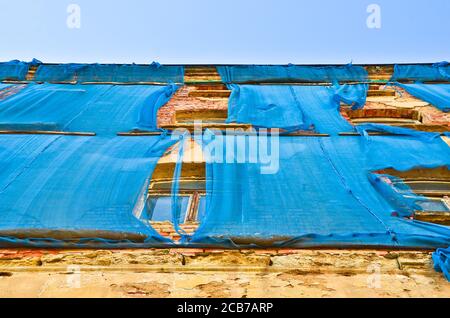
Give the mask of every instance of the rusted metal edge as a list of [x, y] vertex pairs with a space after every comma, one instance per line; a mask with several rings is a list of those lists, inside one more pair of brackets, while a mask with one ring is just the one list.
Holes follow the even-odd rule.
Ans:
[[77, 82], [78, 84], [85, 85], [150, 85], [165, 86], [171, 84], [179, 85], [180, 86], [184, 85], [184, 83], [177, 83], [157, 82]]
[[[164, 86], [169, 85], [169, 83], [159, 82], [89, 82], [67, 81], [50, 81], [48, 82], [31, 80], [25, 81], [3, 80], [5, 81], [1, 81], [1, 83], [12, 84], [29, 84], [33, 83], [38, 84], [50, 83], [48, 84], [77, 85], [151, 85]], [[172, 83], [176, 85], [182, 86], [185, 84], [183, 83]]]
[[164, 134], [161, 132], [119, 132], [121, 133], [117, 133], [117, 136], [128, 136], [126, 137], [133, 136], [156, 136]]
[[[407, 134], [398, 134], [379, 132], [368, 132], [369, 136], [407, 136]], [[340, 135], [338, 136], [360, 136], [362, 135], [356, 132], [343, 132], [338, 134]], [[440, 133], [440, 136], [447, 136], [443, 133]], [[438, 133], [440, 132], [435, 132]]]
[[[330, 86], [334, 84], [331, 82], [322, 82], [300, 81], [290, 82], [282, 81], [278, 82], [274, 81], [253, 81], [237, 82], [229, 83], [219, 80], [213, 80], [209, 81], [186, 81], [184, 85], [196, 85], [219, 84], [232, 84], [255, 85], [279, 85], [302, 86]], [[355, 85], [360, 84], [386, 84], [390, 82], [389, 80], [371, 80], [367, 81], [340, 81], [341, 84]]]
[[90, 132], [72, 132], [52, 131], [0, 131], [0, 135], [53, 135], [74, 136], [96, 136], [96, 133]]
[[[330, 135], [328, 134], [310, 133], [291, 133], [289, 134], [277, 134], [281, 137], [330, 137]], [[133, 136], [156, 136], [164, 134], [161, 132], [122, 132], [117, 134], [117, 136], [128, 136], [126, 137]], [[243, 132], [227, 132], [227, 135], [232, 135], [253, 136], [257, 136], [258, 134], [259, 133]], [[226, 132], [226, 130], [215, 128], [204, 128], [203, 131], [207, 129]], [[166, 134], [170, 135], [172, 134], [169, 130]], [[267, 134], [268, 136], [272, 135], [269, 131]]]

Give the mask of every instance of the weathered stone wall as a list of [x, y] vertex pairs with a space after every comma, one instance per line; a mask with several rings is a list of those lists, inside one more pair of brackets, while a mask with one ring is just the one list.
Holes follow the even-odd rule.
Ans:
[[440, 274], [432, 269], [430, 252], [418, 252], [326, 250], [245, 250], [240, 251], [176, 249], [174, 250], [74, 251], [10, 250], [0, 251], [0, 297], [210, 297], [270, 297], [450, 297], [450, 286]]

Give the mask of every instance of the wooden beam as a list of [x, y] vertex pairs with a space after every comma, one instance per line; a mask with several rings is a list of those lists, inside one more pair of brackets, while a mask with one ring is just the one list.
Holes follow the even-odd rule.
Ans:
[[[403, 136], [403, 134], [397, 134], [378, 132], [368, 132], [369, 136]], [[343, 132], [338, 134], [340, 135], [338, 136], [360, 136], [362, 135], [356, 132]], [[443, 131], [420, 129], [420, 131], [430, 132], [434, 132], [439, 133]], [[420, 125], [419, 128], [423, 126], [425, 129], [426, 127], [430, 128], [430, 126], [424, 125]], [[414, 127], [414, 129], [419, 130], [417, 127]], [[441, 134], [441, 136], [446, 136], [443, 134]], [[405, 128], [404, 126], [401, 127]]]
[[96, 136], [96, 133], [90, 132], [73, 132], [53, 131], [0, 131], [0, 135], [54, 135], [75, 136]]
[[155, 136], [162, 135], [162, 132], [121, 132], [116, 135], [118, 136]]
[[369, 90], [368, 93], [367, 97], [392, 97], [396, 96], [396, 91], [394, 90]]
[[450, 212], [440, 212], [420, 211], [416, 211], [415, 214], [414, 219], [417, 220], [425, 222], [443, 225], [450, 226]]
[[231, 93], [231, 91], [227, 90], [192, 90], [194, 91], [190, 91], [188, 96], [191, 97], [196, 97], [215, 98], [229, 98]]

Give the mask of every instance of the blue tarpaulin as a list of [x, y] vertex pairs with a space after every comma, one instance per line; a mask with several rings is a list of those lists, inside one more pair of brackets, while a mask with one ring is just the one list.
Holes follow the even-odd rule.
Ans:
[[442, 62], [431, 65], [394, 65], [394, 73], [390, 81], [406, 81], [404, 80], [413, 81], [450, 81], [450, 66], [448, 62]]
[[88, 66], [85, 64], [59, 64], [55, 65], [43, 65], [39, 66], [34, 76], [34, 80], [40, 82], [71, 82], [76, 81], [75, 75], [83, 68]]
[[0, 215], [0, 230], [1, 242], [14, 242], [25, 245], [29, 239], [44, 239], [48, 238], [66, 241], [84, 239], [106, 239], [114, 241], [127, 241], [154, 244], [169, 242], [152, 229], [143, 213], [150, 178], [157, 161], [173, 142], [170, 138], [158, 136], [144, 137], [88, 137], [9, 135], [0, 137]]
[[0, 130], [23, 131], [55, 131], [78, 132], [93, 132], [99, 134], [115, 134], [136, 129], [153, 131], [157, 129], [157, 112], [160, 107], [167, 103], [177, 88], [175, 85], [163, 86], [139, 85], [81, 85], [59, 84], [29, 84], [28, 87], [18, 93], [0, 101]]
[[362, 66], [347, 65], [339, 66], [302, 66], [290, 65], [286, 66], [276, 65], [248, 65], [224, 66], [216, 67], [224, 83], [233, 83], [270, 82], [276, 83], [303, 82], [320, 82], [333, 83], [337, 81], [341, 82], [368, 81], [368, 73]]
[[229, 100], [228, 117], [228, 122], [251, 124], [256, 127], [273, 128], [281, 128], [287, 130], [309, 130], [314, 129], [316, 132], [334, 134], [353, 130], [352, 125], [340, 115], [340, 103], [343, 102], [350, 105], [355, 109], [363, 107], [366, 100], [368, 86], [364, 84], [335, 86], [305, 86], [283, 85], [238, 85], [234, 84], [228, 86], [233, 90]]
[[0, 90], [2, 90], [11, 86], [13, 85], [9, 84], [6, 84], [0, 83]]
[[[378, 132], [392, 134], [392, 136], [366, 136], [364, 144], [364, 156], [370, 159], [370, 163], [371, 169], [378, 170], [388, 168], [393, 168], [403, 172], [417, 167], [428, 168], [432, 168], [440, 166], [446, 166], [450, 169], [450, 148], [441, 138], [440, 133], [424, 132], [406, 128], [385, 125], [373, 124], [357, 125], [357, 131], [364, 135], [368, 132]], [[395, 142], [397, 140], [403, 142]], [[417, 148], [417, 151], [412, 150]]]
[[[200, 228], [192, 238], [185, 237], [184, 246], [215, 246], [230, 247], [253, 246], [299, 247], [328, 246], [361, 246], [435, 248], [450, 245], [450, 228], [396, 217], [409, 215], [404, 213], [405, 201], [400, 197], [391, 198], [391, 192], [375, 184], [372, 175], [382, 169], [392, 168], [403, 171], [418, 167], [432, 168], [450, 165], [450, 148], [435, 134], [403, 130], [402, 135], [358, 137], [279, 137], [279, 158], [275, 148], [269, 148], [267, 152], [261, 151], [261, 136], [226, 136], [223, 145], [238, 145], [230, 155], [229, 148], [207, 154], [207, 211]], [[0, 137], [0, 210], [2, 214], [0, 221], [0, 241], [28, 246], [30, 237], [37, 246], [53, 246], [65, 240], [90, 239], [87, 243], [107, 239], [114, 244], [120, 241], [140, 242], [141, 247], [159, 244], [173, 244], [168, 240], [164, 240], [149, 227], [143, 201], [148, 190], [148, 181], [155, 164], [165, 150], [175, 142], [169, 138], [151, 137], [88, 137], [11, 135]], [[259, 145], [259, 153], [251, 153], [255, 144]], [[244, 162], [236, 161], [243, 152]], [[45, 238], [52, 238], [58, 241], [39, 241]], [[268, 137], [268, 143], [272, 144], [274, 137]]]
[[445, 112], [450, 112], [450, 84], [426, 84], [422, 83], [408, 84], [404, 84], [396, 83], [399, 87], [403, 88], [410, 94], [431, 104], [441, 110]]
[[28, 72], [30, 64], [22, 61], [15, 60], [13, 61], [0, 63], [0, 81], [7, 80], [11, 80], [24, 81]]
[[415, 194], [411, 188], [403, 182], [401, 178], [384, 174], [372, 174], [368, 177], [375, 188], [391, 205], [396, 207], [395, 216], [409, 217], [413, 216], [411, 211], [420, 211], [424, 209], [420, 206], [420, 202], [428, 202], [430, 199]]
[[378, 190], [369, 176], [382, 169], [392, 168], [402, 171], [420, 167], [437, 167], [450, 165], [450, 148], [441, 139], [422, 132], [423, 138], [407, 135], [408, 130], [401, 136], [339, 137], [322, 138], [314, 137], [283, 137], [279, 139], [279, 165], [274, 173], [264, 173], [266, 165], [277, 165], [276, 153], [261, 160], [251, 160], [249, 144], [262, 142], [251, 136], [226, 136], [223, 145], [241, 145], [248, 160], [239, 161], [239, 154], [229, 154], [230, 150], [235, 151], [233, 146], [208, 154], [207, 173], [207, 210], [205, 218], [198, 231], [191, 237], [184, 238], [192, 243], [202, 245], [239, 246], [254, 245], [288, 247], [337, 246], [380, 246], [426, 248], [447, 247], [450, 243], [450, 228], [397, 217], [405, 206], [397, 200], [390, 200], [386, 192]]
[[[219, 136], [200, 139], [205, 151], [207, 178], [206, 213], [197, 232], [192, 237], [183, 232], [183, 240], [178, 246], [219, 246], [229, 248], [248, 246], [293, 247], [319, 247], [368, 246], [402, 248], [441, 248], [450, 246], [450, 227], [410, 220], [415, 211], [422, 208], [417, 203], [427, 199], [416, 195], [396, 178], [381, 172], [390, 168], [403, 171], [419, 168], [450, 167], [450, 149], [437, 134], [379, 125], [361, 125], [355, 128], [340, 115], [340, 103], [346, 103], [356, 109], [365, 106], [368, 84], [340, 84], [336, 82], [367, 81], [365, 68], [348, 65], [338, 67], [263, 66], [240, 66], [218, 67], [224, 81], [232, 88], [228, 122], [252, 124], [257, 127], [312, 130], [332, 137], [308, 137], [247, 135], [225, 136], [212, 154], [207, 151], [211, 144], [220, 140]], [[93, 242], [109, 247], [131, 244], [142, 247], [171, 246], [176, 244], [155, 232], [148, 223], [145, 200], [151, 175], [158, 160], [176, 141], [168, 137], [117, 137], [117, 133], [134, 129], [156, 131], [156, 112], [171, 98], [177, 86], [131, 85], [75, 85], [47, 84], [30, 84], [22, 90], [0, 101], [0, 130], [35, 132], [39, 131], [96, 132], [96, 137], [27, 135], [5, 135], [0, 137], [0, 245], [16, 244], [22, 246], [58, 246], [65, 242], [76, 242], [77, 246], [89, 246]], [[51, 82], [177, 82], [184, 70], [176, 67], [169, 69], [156, 64], [146, 67], [134, 65], [71, 65], [41, 66], [37, 74], [38, 81]], [[329, 86], [267, 85], [239, 85], [230, 83], [265, 82], [297, 82], [331, 82]], [[177, 224], [179, 217], [178, 182], [173, 182], [173, 218], [176, 231], [183, 231]], [[176, 167], [174, 180], [180, 180], [183, 149], [180, 145], [179, 163]], [[359, 131], [362, 136], [338, 136], [339, 132]], [[369, 136], [370, 131], [394, 134], [389, 136]]]
[[122, 65], [110, 64], [70, 64], [48, 65], [41, 65], [38, 69], [35, 75], [35, 80], [39, 82], [78, 82], [82, 83], [87, 82], [120, 83], [184, 83], [184, 67], [180, 66], [164, 66], [157, 63], [149, 65], [126, 64]]
[[370, 132], [398, 135], [413, 137], [422, 140], [427, 140], [431, 141], [442, 136], [440, 133], [435, 133], [429, 132], [424, 135], [424, 132], [413, 129], [402, 127], [387, 125], [372, 123], [368, 123], [366, 124], [362, 124], [355, 126], [355, 130], [362, 135], [368, 137]]
[[433, 259], [435, 266], [436, 271], [441, 272], [442, 272], [448, 281], [450, 282], [450, 248], [446, 248], [448, 249], [438, 249], [433, 255]]

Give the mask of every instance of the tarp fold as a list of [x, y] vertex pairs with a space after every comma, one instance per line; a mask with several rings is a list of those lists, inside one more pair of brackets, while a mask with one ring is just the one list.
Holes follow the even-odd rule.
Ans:
[[279, 83], [302, 82], [323, 82], [327, 83], [344, 82], [356, 82], [367, 81], [368, 77], [367, 71], [362, 67], [350, 64], [339, 66], [305, 66], [289, 65], [285, 66], [279, 65], [248, 65], [222, 66], [216, 67], [224, 83], [253, 83], [257, 82], [262, 83]]
[[122, 64], [71, 64], [41, 65], [38, 69], [35, 75], [35, 81], [42, 82], [50, 82], [54, 83], [63, 82], [77, 82], [82, 83], [89, 82], [112, 83], [184, 83], [184, 67], [180, 66], [164, 66], [158, 63], [154, 63], [150, 65]]
[[446, 248], [448, 249], [438, 249], [433, 255], [433, 259], [435, 267], [435, 270], [444, 274], [445, 278], [450, 282], [450, 248]]
[[142, 130], [153, 131], [157, 130], [157, 111], [168, 102], [177, 89], [175, 85], [162, 86], [146, 85], [81, 85], [59, 84], [29, 84], [25, 89], [5, 99], [0, 101], [0, 130], [19, 131], [54, 131], [77, 132], [93, 132], [99, 135], [114, 135], [120, 132], [127, 132], [133, 130]]
[[256, 127], [277, 128], [288, 130], [313, 130], [320, 133], [331, 134], [353, 131], [353, 126], [340, 115], [341, 102], [350, 105], [355, 109], [362, 108], [365, 104], [368, 88], [367, 84], [324, 86], [267, 85], [241, 85], [233, 84], [229, 86], [232, 91], [229, 102], [227, 122], [234, 123], [250, 124]]
[[174, 142], [168, 137], [155, 136], [145, 137], [84, 137], [50, 136], [9, 135], [0, 137], [0, 217], [0, 237], [21, 240], [53, 239], [59, 242], [102, 239], [119, 242], [124, 241], [154, 244], [171, 243], [153, 229], [143, 212], [150, 178], [159, 159]]
[[[393, 168], [401, 171], [423, 166], [433, 168], [450, 164], [450, 149], [441, 139], [422, 140], [415, 137], [395, 136], [373, 136], [369, 141], [360, 137], [335, 137], [326, 138], [314, 137], [303, 138], [293, 137], [279, 137], [280, 156], [277, 169], [276, 156], [264, 158], [263, 162], [252, 160], [238, 161], [239, 154], [229, 154], [230, 148], [225, 148], [212, 154], [207, 164], [207, 213], [199, 229], [189, 241], [194, 244], [217, 244], [230, 247], [255, 245], [262, 246], [303, 247], [332, 246], [375, 246], [429, 248], [448, 246], [450, 241], [450, 231], [448, 227], [403, 219], [405, 205], [400, 196], [390, 200], [388, 192], [379, 192], [368, 177], [373, 173], [382, 169]], [[250, 144], [258, 141], [251, 136], [224, 136], [223, 144], [246, 145], [244, 154], [251, 157]], [[273, 173], [264, 173], [266, 164], [274, 165]], [[410, 209], [408, 215], [415, 211]]]

